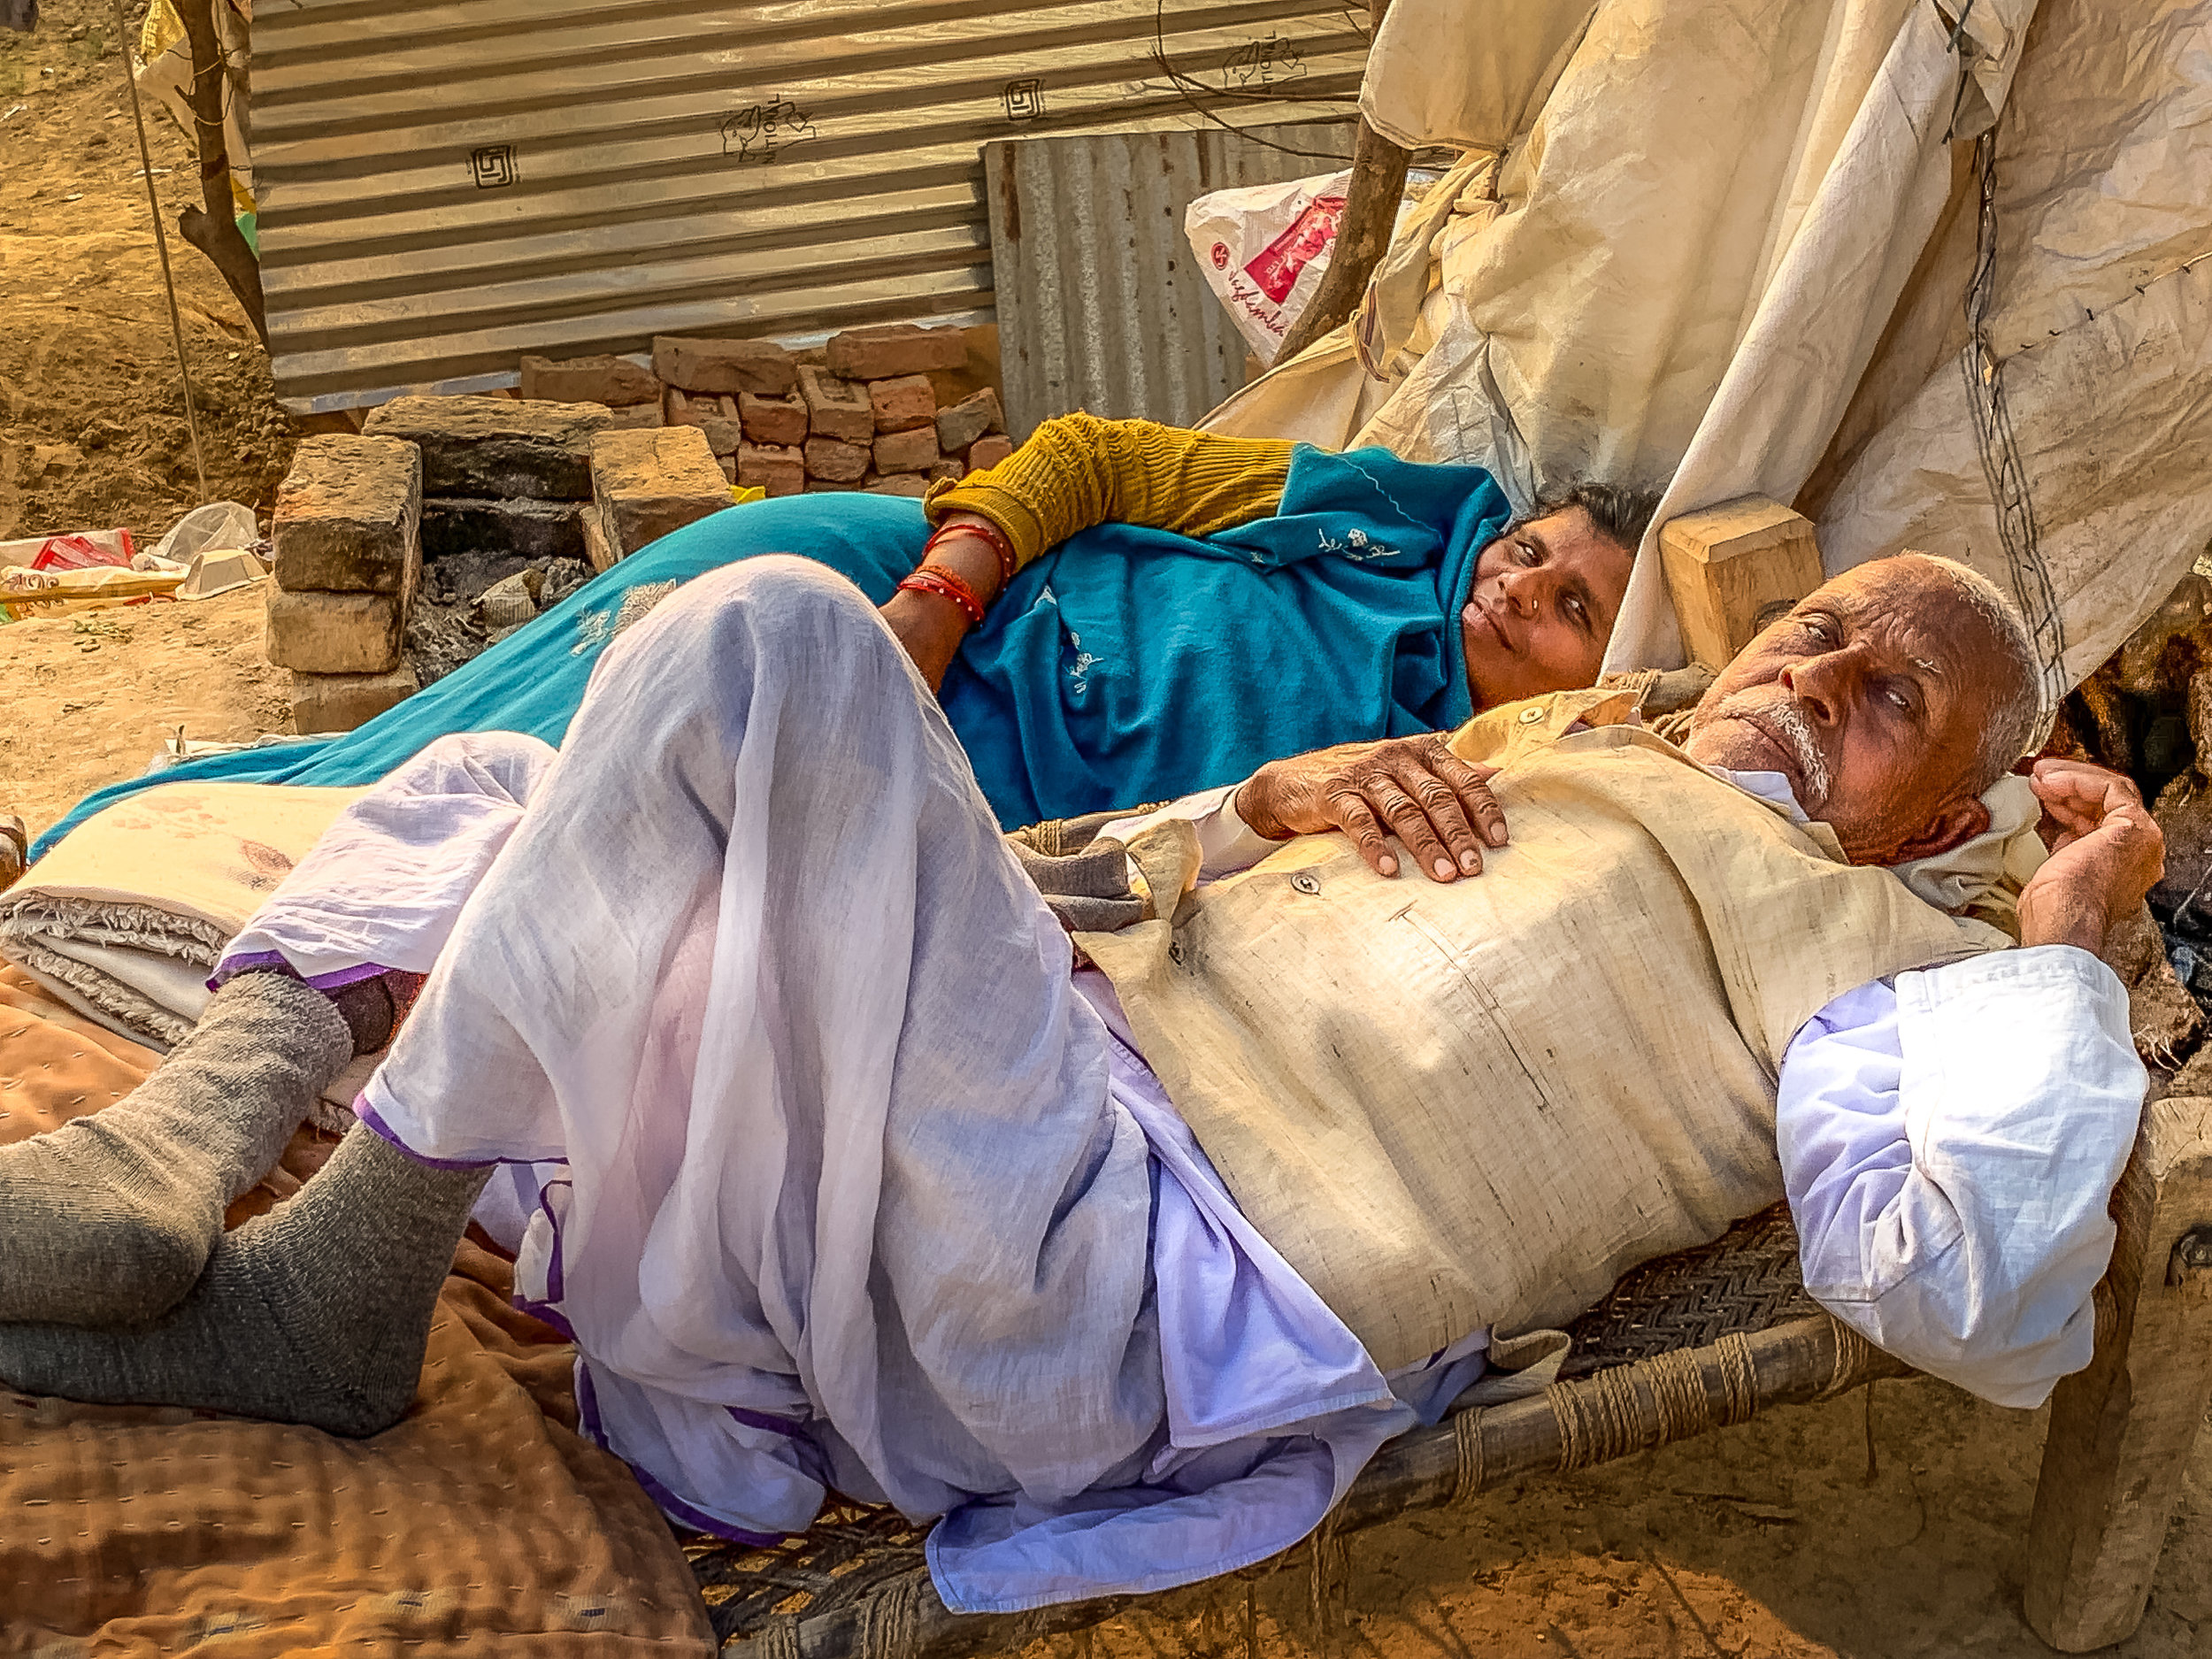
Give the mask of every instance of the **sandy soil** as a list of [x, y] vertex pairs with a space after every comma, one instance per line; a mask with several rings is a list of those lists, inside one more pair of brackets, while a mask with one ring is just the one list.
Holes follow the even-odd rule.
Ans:
[[139, 773], [180, 729], [190, 740], [242, 741], [289, 728], [288, 674], [269, 666], [263, 653], [264, 603], [259, 589], [243, 589], [195, 603], [171, 603], [103, 610], [76, 619], [28, 619], [0, 629], [0, 672], [5, 675], [7, 718], [0, 728], [0, 804], [22, 815], [35, 833], [58, 818], [85, 792]]
[[[149, 544], [199, 499], [189, 434], [111, 12], [104, 0], [47, 0], [41, 27], [28, 36], [0, 32], [0, 541], [44, 532], [125, 525]], [[265, 513], [296, 442], [293, 425], [272, 401], [266, 359], [239, 305], [210, 265], [174, 233], [176, 211], [198, 200], [197, 168], [180, 131], [150, 111], [148, 130], [169, 239], [211, 499], [237, 499]], [[134, 40], [144, 5], [126, 6]]]
[[[1879, 1384], [1870, 1407], [1878, 1466], [1869, 1479], [1864, 1398], [1777, 1412], [1745, 1427], [1568, 1479], [1531, 1481], [1463, 1511], [1418, 1516], [1351, 1540], [1347, 1625], [1325, 1636], [1312, 1624], [1302, 1557], [1271, 1577], [1169, 1595], [1086, 1637], [1038, 1647], [1127, 1659], [1182, 1655], [1228, 1659], [1247, 1650], [1247, 1594], [1257, 1647], [1272, 1655], [1356, 1654], [1379, 1659], [1631, 1659], [1672, 1655], [1851, 1659], [2046, 1654], [2016, 1613], [2042, 1418], [1983, 1406], [1942, 1383]], [[47, 0], [47, 22], [28, 40], [0, 35], [0, 535], [120, 523], [150, 539], [196, 501], [196, 484], [136, 156], [104, 4]], [[43, 826], [87, 789], [137, 772], [178, 726], [194, 738], [239, 739], [284, 727], [281, 678], [260, 657], [261, 601], [249, 591], [195, 606], [150, 606], [0, 629], [0, 805]], [[265, 508], [295, 442], [294, 427], [270, 401], [266, 361], [226, 288], [196, 253], [173, 238], [213, 494]], [[2116, 1652], [2141, 1659], [2212, 1654], [2212, 1434], [2200, 1439], [2141, 1632]], [[154, 127], [157, 184], [170, 213], [191, 197], [194, 177], [180, 134]]]

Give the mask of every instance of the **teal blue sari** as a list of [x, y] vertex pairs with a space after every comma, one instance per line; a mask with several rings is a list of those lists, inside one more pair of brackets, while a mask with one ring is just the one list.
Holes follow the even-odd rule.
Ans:
[[[1268, 760], [1340, 741], [1452, 727], [1471, 712], [1456, 620], [1481, 549], [1509, 520], [1505, 497], [1479, 468], [1409, 465], [1378, 449], [1337, 455], [1300, 446], [1277, 514], [1204, 539], [1116, 523], [1078, 534], [1025, 568], [966, 641], [940, 694], [987, 799], [1005, 826], [1168, 798], [1242, 778]], [[835, 568], [879, 606], [919, 559], [928, 530], [917, 501], [841, 492], [751, 503], [690, 525], [625, 560], [468, 664], [352, 733], [205, 757], [94, 792], [37, 841], [35, 856], [88, 815], [143, 787], [188, 779], [336, 786], [373, 783], [442, 734], [507, 729], [560, 743], [601, 653], [658, 599], [702, 572], [766, 552], [797, 553]]]

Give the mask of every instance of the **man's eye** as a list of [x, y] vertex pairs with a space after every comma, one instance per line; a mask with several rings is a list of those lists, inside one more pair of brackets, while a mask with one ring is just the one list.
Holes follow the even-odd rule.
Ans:
[[1914, 702], [1910, 693], [1903, 688], [1893, 686], [1885, 689], [1884, 695], [1887, 701], [1901, 712], [1908, 714], [1913, 712]]
[[1802, 618], [1802, 625], [1808, 635], [1823, 645], [1832, 646], [1838, 640], [1837, 631], [1832, 621], [1824, 617], [1815, 615]]
[[1541, 562], [1541, 552], [1530, 543], [1523, 542], [1517, 545], [1517, 551], [1523, 564], [1527, 566], [1534, 566]]

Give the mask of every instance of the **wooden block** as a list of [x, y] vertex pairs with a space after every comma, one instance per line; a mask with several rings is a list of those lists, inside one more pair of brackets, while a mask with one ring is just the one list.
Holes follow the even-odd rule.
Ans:
[[2150, 1102], [2112, 1205], [2118, 1233], [2109, 1269], [2097, 1293], [2097, 1347], [2089, 1367], [2062, 1380], [2054, 1397], [2030, 1529], [2023, 1612], [2038, 1636], [2062, 1652], [2085, 1652], [2126, 1640], [2141, 1620], [2169, 1524], [2212, 1390], [2212, 1099], [2171, 1098]]
[[1763, 627], [1818, 587], [1824, 578], [1811, 523], [1790, 509], [1763, 497], [1747, 496], [1670, 520], [1661, 529], [1659, 555], [1688, 658], [1717, 670], [1725, 665]]

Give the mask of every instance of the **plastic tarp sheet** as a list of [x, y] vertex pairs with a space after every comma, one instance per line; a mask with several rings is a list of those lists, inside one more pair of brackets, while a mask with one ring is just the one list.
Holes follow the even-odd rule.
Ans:
[[[1504, 143], [1471, 154], [1407, 222], [1353, 324], [1224, 404], [1209, 426], [1487, 465], [1521, 505], [1584, 476], [1665, 488], [1663, 517], [1749, 492], [1796, 502], [1816, 519], [1832, 571], [1910, 545], [1967, 558], [2021, 595], [2054, 657], [2054, 684], [2087, 673], [2169, 589], [2212, 532], [2205, 279], [2187, 265], [2212, 247], [2212, 5], [2119, 0], [1608, 0], [1597, 5], [1397, 0], [1373, 49], [1363, 103], [1371, 120], [1402, 142]], [[1641, 562], [1610, 651], [1613, 666], [1673, 664], [1681, 650], [1655, 557]], [[1965, 304], [1985, 253], [1977, 305], [1987, 350], [1971, 349]], [[1988, 215], [1976, 140], [1996, 126]]]

